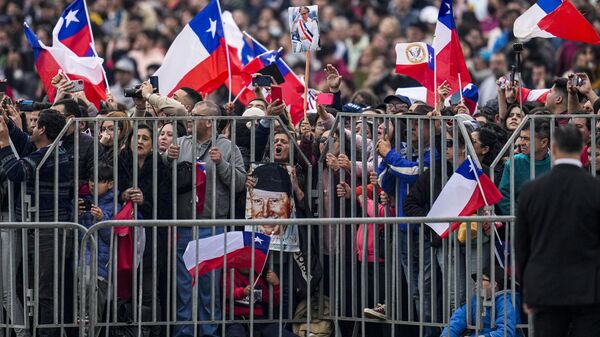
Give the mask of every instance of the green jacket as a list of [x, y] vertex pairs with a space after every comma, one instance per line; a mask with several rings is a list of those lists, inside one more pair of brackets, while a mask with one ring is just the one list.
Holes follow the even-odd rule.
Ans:
[[[518, 205], [518, 199], [521, 187], [526, 182], [530, 180], [530, 155], [518, 154], [514, 158], [514, 168], [515, 210]], [[510, 161], [507, 159], [499, 186], [499, 189], [503, 196], [498, 205], [502, 215], [510, 215]], [[549, 152], [542, 160], [535, 160], [535, 176], [537, 177], [551, 170], [551, 158]]]

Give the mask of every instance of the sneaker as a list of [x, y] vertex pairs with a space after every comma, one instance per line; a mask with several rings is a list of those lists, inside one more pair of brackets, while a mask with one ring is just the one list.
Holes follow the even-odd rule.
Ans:
[[383, 320], [387, 319], [386, 318], [386, 312], [385, 308], [387, 306], [384, 304], [377, 304], [373, 309], [369, 308], [365, 308], [364, 311], [365, 316], [366, 316], [370, 318], [375, 318]]

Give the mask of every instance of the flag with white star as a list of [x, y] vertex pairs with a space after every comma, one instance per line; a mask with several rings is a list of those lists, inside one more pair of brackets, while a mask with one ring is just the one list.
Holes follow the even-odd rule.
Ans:
[[96, 56], [93, 43], [93, 37], [86, 5], [85, 0], [74, 0], [69, 6], [65, 8], [53, 30], [53, 45], [55, 46], [60, 42], [69, 49], [73, 51], [77, 56], [83, 57]]
[[155, 74], [159, 79], [159, 90], [162, 95], [170, 95], [181, 87], [189, 87], [201, 93], [208, 94], [220, 87], [228, 78], [228, 68], [225, 37], [220, 7], [218, 1], [213, 0], [200, 11], [183, 29], [172, 43], [166, 54], [162, 64]]
[[204, 275], [213, 270], [218, 269], [222, 269], [226, 263], [226, 268], [247, 269], [254, 267], [255, 272], [260, 274], [267, 260], [271, 238], [265, 234], [242, 231], [233, 231], [201, 239], [195, 240], [189, 242], [183, 256], [184, 262], [188, 271], [192, 277]]

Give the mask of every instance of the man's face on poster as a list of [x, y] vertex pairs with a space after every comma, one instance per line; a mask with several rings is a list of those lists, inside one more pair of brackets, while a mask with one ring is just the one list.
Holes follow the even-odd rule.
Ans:
[[290, 216], [290, 200], [288, 194], [284, 192], [275, 192], [258, 189], [253, 189], [251, 196], [251, 219], [261, 219], [265, 218], [272, 219], [288, 219]]

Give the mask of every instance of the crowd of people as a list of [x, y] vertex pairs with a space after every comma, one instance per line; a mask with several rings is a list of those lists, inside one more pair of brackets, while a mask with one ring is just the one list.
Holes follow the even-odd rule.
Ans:
[[[311, 65], [310, 86], [334, 95], [334, 101], [293, 125], [284, 101], [271, 101], [267, 90], [255, 86], [256, 97], [246, 106], [226, 102], [227, 89], [223, 87], [208, 95], [187, 87], [176, 90], [170, 98], [156, 93], [148, 78], [159, 68], [170, 42], [207, 1], [97, 1], [88, 4], [97, 53], [104, 58], [110, 86], [106, 101], [97, 108], [60, 73], [51, 80], [58, 93], [49, 102], [35, 73], [32, 53], [22, 34], [22, 21], [28, 21], [44, 44], [51, 45], [51, 30], [66, 3], [34, 0], [28, 2], [0, 1], [0, 60], [0, 77], [8, 79], [0, 110], [0, 193], [3, 221], [74, 221], [90, 228], [99, 221], [115, 219], [126, 202], [136, 206], [135, 219], [206, 219], [303, 217], [380, 217], [425, 216], [456, 167], [470, 154], [492, 178], [504, 197], [492, 212], [499, 215], [514, 215], [522, 185], [551, 169], [551, 130], [556, 126], [574, 123], [583, 136], [582, 166], [595, 175], [600, 169], [597, 128], [589, 117], [551, 118], [566, 114], [598, 114], [600, 103], [596, 92], [600, 84], [597, 46], [552, 39], [534, 39], [525, 43], [516, 77], [509, 72], [514, 59], [512, 23], [530, 5], [523, 1], [459, 1], [455, 8], [458, 33], [472, 81], [479, 87], [478, 109], [470, 110], [463, 100], [447, 100], [458, 89], [441, 82], [435, 106], [396, 93], [396, 88], [420, 86], [413, 79], [394, 73], [395, 42], [431, 42], [438, 13], [437, 1], [318, 1], [321, 45]], [[255, 317], [292, 317], [309, 292], [321, 291], [333, 299], [336, 287], [348, 287], [365, 281], [366, 303], [353, 290], [339, 296], [346, 298], [340, 315], [364, 317], [388, 320], [391, 306], [416, 309], [416, 321], [438, 322], [443, 305], [431, 303], [442, 294], [432, 281], [436, 273], [456, 271], [449, 300], [455, 311], [447, 331], [457, 336], [466, 328], [467, 309], [476, 306], [476, 297], [495, 300], [496, 325], [486, 314], [485, 333], [507, 330], [509, 336], [517, 335], [517, 324], [525, 320], [519, 304], [511, 302], [510, 273], [491, 265], [492, 236], [500, 231], [499, 240], [512, 240], [497, 224], [462, 224], [458, 231], [458, 252], [450, 261], [442, 249], [447, 243], [426, 226], [399, 224], [399, 235], [392, 241], [384, 226], [366, 222], [354, 232], [348, 227], [298, 228], [299, 251], [307, 254], [308, 237], [312, 237], [311, 273], [320, 276], [307, 283], [296, 259], [297, 252], [274, 251], [263, 275], [240, 269], [231, 274], [218, 271], [193, 279], [182, 258], [189, 241], [222, 233], [224, 228], [177, 228], [175, 246], [171, 229], [146, 227], [143, 260], [139, 276], [142, 321], [161, 320], [193, 321], [193, 284], [198, 285], [197, 320], [214, 322], [198, 326], [200, 336], [220, 336], [218, 321], [225, 317], [247, 318], [252, 305]], [[72, 233], [40, 230], [39, 249], [12, 262], [39, 259], [39, 324], [54, 322], [54, 286], [73, 274]], [[303, 1], [222, 1], [222, 7], [232, 12], [235, 22], [269, 49], [291, 50], [286, 7], [308, 5]], [[246, 193], [265, 184], [252, 175], [253, 163], [274, 162], [291, 167], [290, 184], [284, 190], [293, 200], [293, 211], [284, 212], [270, 199], [248, 217]], [[32, 247], [33, 231], [24, 242], [2, 229], [3, 305], [12, 324], [24, 325], [23, 303], [10, 279], [18, 276], [5, 251], [14, 245]], [[132, 292], [111, 291], [111, 231], [105, 228], [97, 233], [97, 294], [101, 317], [114, 294], [125, 308]], [[405, 303], [385, 303], [386, 272], [392, 268], [390, 243], [397, 244]], [[202, 207], [189, 178], [195, 162], [203, 162], [206, 179]], [[600, 28], [598, 9], [584, 1], [574, 2], [590, 22]], [[304, 74], [304, 55], [287, 52], [283, 57], [297, 74]], [[549, 90], [543, 101], [526, 101], [519, 87]], [[353, 261], [366, 268], [367, 275], [338, 276], [336, 268], [349, 268]], [[226, 336], [248, 336], [245, 325], [227, 324]], [[193, 324], [171, 326], [175, 336], [194, 336]], [[389, 334], [386, 325], [371, 320], [364, 332]], [[65, 289], [65, 322], [72, 316], [72, 289]], [[166, 326], [143, 326], [144, 335], [161, 336]], [[276, 325], [260, 325], [262, 336], [278, 335]], [[483, 283], [469, 306], [470, 290], [477, 281]], [[500, 150], [515, 136], [514, 154]], [[440, 336], [438, 328], [425, 327], [424, 336]], [[356, 327], [350, 323], [339, 326], [344, 336]], [[176, 293], [166, 287], [171, 274], [175, 276]], [[477, 233], [483, 231], [483, 250], [477, 251]], [[171, 317], [171, 298], [176, 294], [176, 317]], [[55, 243], [66, 243], [64, 251], [54, 254]], [[59, 330], [47, 328], [38, 333], [55, 336]], [[28, 329], [16, 328], [17, 336], [30, 336]], [[31, 109], [24, 109], [23, 99], [34, 99]], [[479, 273], [470, 284], [466, 270]], [[235, 305], [221, 308], [222, 296]], [[125, 88], [134, 88], [134, 98], [124, 95]], [[222, 119], [221, 116], [246, 116], [243, 120]], [[54, 150], [58, 154], [41, 163], [45, 155]], [[467, 129], [468, 138], [456, 127], [459, 123]], [[168, 251], [173, 250], [175, 265], [170, 265]], [[282, 333], [293, 335], [291, 323]], [[249, 297], [256, 289], [255, 302], [250, 304]], [[75, 124], [72, 118], [91, 117]], [[523, 124], [526, 115], [537, 116]], [[10, 194], [7, 183], [16, 183]], [[345, 253], [341, 263], [334, 257]], [[484, 270], [476, 269], [479, 258]]]

